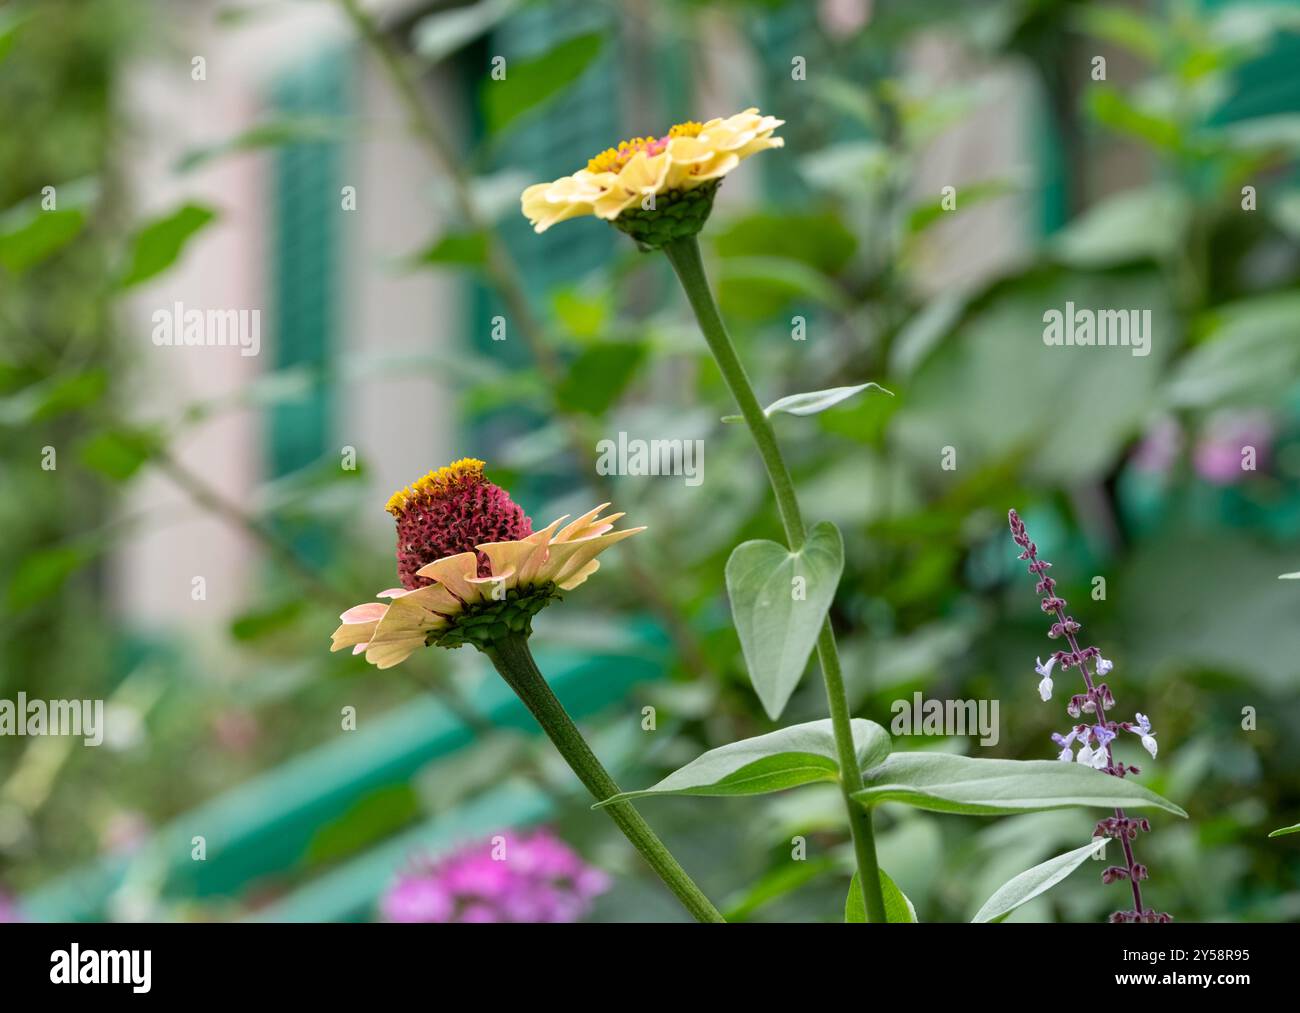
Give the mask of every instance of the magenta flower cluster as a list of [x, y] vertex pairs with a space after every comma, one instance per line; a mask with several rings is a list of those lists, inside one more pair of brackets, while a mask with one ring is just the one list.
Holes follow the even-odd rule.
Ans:
[[541, 829], [525, 836], [505, 835], [467, 847], [436, 861], [422, 861], [400, 875], [381, 901], [381, 914], [386, 921], [411, 923], [575, 923], [590, 912], [594, 898], [609, 889], [609, 875], [583, 861], [581, 857], [547, 829]]
[[[1053, 688], [1052, 673], [1058, 663], [1063, 671], [1078, 667], [1086, 692], [1072, 695], [1066, 709], [1071, 718], [1084, 720], [1070, 728], [1066, 734], [1054, 733], [1052, 739], [1060, 749], [1058, 757], [1062, 762], [1077, 762], [1120, 778], [1141, 772], [1138, 767], [1115, 760], [1111, 745], [1120, 731], [1135, 733], [1153, 758], [1158, 754], [1155, 733], [1147, 716], [1138, 712], [1133, 722], [1118, 722], [1107, 717], [1107, 709], [1116, 706], [1109, 684], [1093, 680], [1107, 675], [1114, 667], [1095, 646], [1080, 647], [1076, 634], [1083, 628], [1079, 622], [1065, 612], [1067, 602], [1056, 594], [1056, 581], [1047, 575], [1052, 563], [1038, 559], [1036, 544], [1028, 537], [1024, 523], [1013, 508], [1008, 515], [1013, 540], [1021, 550], [1018, 558], [1028, 564], [1028, 572], [1035, 578], [1043, 612], [1053, 619], [1047, 637], [1066, 641], [1067, 649], [1055, 651], [1045, 664], [1039, 659], [1034, 671], [1042, 678], [1037, 687], [1042, 701], [1050, 700]], [[1171, 922], [1171, 915], [1144, 907], [1140, 883], [1150, 877], [1147, 867], [1134, 859], [1133, 842], [1139, 831], [1150, 831], [1148, 820], [1130, 818], [1119, 808], [1112, 817], [1098, 821], [1093, 835], [1116, 838], [1121, 844], [1126, 865], [1109, 867], [1101, 874], [1104, 884], [1124, 880], [1130, 884], [1134, 905], [1132, 910], [1113, 912], [1110, 917], [1111, 922]]]

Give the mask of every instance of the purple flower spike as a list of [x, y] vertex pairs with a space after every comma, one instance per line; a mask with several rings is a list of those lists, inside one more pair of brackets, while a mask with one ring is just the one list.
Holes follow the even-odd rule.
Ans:
[[[1039, 659], [1035, 669], [1043, 678], [1039, 689], [1043, 700], [1049, 700], [1052, 687], [1050, 676], [1054, 663], [1059, 663], [1063, 672], [1078, 667], [1086, 691], [1070, 696], [1066, 710], [1074, 720], [1088, 714], [1090, 723], [1078, 725], [1066, 736], [1053, 732], [1052, 739], [1060, 747], [1059, 760], [1077, 762], [1119, 778], [1138, 771], [1136, 767], [1115, 760], [1110, 749], [1118, 727], [1139, 734], [1143, 745], [1154, 759], [1157, 745], [1147, 717], [1138, 712], [1135, 726], [1107, 719], [1107, 709], [1115, 707], [1114, 697], [1107, 683], [1094, 682], [1094, 672], [1099, 679], [1113, 671], [1114, 665], [1094, 646], [1081, 647], [1076, 636], [1083, 626], [1065, 611], [1068, 603], [1057, 594], [1057, 582], [1045, 576], [1052, 564], [1037, 557], [1037, 547], [1015, 509], [1008, 511], [1008, 520], [1014, 543], [1021, 549], [1017, 558], [1027, 563], [1027, 570], [1035, 580], [1035, 592], [1041, 596], [1040, 607], [1052, 620], [1048, 633], [1050, 639], [1065, 639], [1067, 650], [1056, 651], [1045, 666]], [[1143, 906], [1140, 882], [1148, 877], [1148, 869], [1136, 861], [1131, 844], [1139, 830], [1149, 830], [1148, 821], [1128, 818], [1122, 809], [1116, 809], [1114, 817], [1099, 822], [1095, 833], [1116, 838], [1122, 843], [1125, 865], [1109, 867], [1102, 876], [1105, 883], [1127, 881], [1133, 894], [1134, 910], [1112, 913], [1110, 922], [1171, 922], [1171, 916]], [[1077, 739], [1081, 749], [1074, 755], [1073, 745]]]

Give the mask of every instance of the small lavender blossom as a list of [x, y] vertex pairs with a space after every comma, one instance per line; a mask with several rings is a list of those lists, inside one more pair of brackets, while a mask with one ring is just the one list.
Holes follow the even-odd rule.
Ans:
[[1036, 658], [1035, 670], [1042, 678], [1038, 687], [1041, 699], [1045, 702], [1050, 700], [1054, 684], [1051, 678], [1051, 674], [1057, 659], [1053, 654], [1045, 665], [1040, 658]]
[[1116, 733], [1103, 725], [1094, 725], [1091, 730], [1093, 736], [1097, 741], [1098, 745], [1093, 755], [1093, 767], [1100, 770], [1104, 769], [1110, 765], [1110, 757], [1108, 749], [1109, 743], [1116, 738]]
[[1076, 762], [1099, 770], [1107, 764], [1107, 756], [1104, 746], [1099, 746], [1095, 751], [1091, 744], [1091, 739], [1094, 729], [1085, 728], [1081, 734], [1082, 747], [1076, 757]]
[[1158, 746], [1148, 717], [1139, 711], [1135, 715], [1138, 727], [1128, 729], [1141, 737], [1141, 743], [1153, 759], [1156, 758]]
[[609, 889], [609, 877], [602, 871], [585, 863], [575, 852], [545, 828], [525, 837], [508, 839], [504, 859], [494, 857], [493, 848], [487, 841], [464, 849], [435, 862], [423, 862], [400, 876], [381, 901], [383, 919], [393, 922], [484, 923], [510, 922], [565, 923], [577, 921], [589, 913], [594, 898]]
[[1098, 654], [1096, 657], [1096, 674], [1103, 677], [1113, 670], [1113, 663]]
[[1058, 759], [1063, 762], [1072, 762], [1074, 758], [1072, 747], [1073, 742], [1079, 734], [1077, 729], [1072, 729], [1067, 736], [1063, 736], [1058, 733], [1052, 733], [1052, 738], [1055, 743], [1062, 747]]

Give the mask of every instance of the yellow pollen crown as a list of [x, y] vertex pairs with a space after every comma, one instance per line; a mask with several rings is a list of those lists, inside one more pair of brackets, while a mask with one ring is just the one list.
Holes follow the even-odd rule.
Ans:
[[485, 461], [471, 458], [463, 458], [446, 466], [430, 472], [409, 486], [394, 493], [387, 502], [385, 509], [395, 516], [405, 509], [411, 500], [427, 494], [435, 494], [463, 484], [468, 481], [484, 479]]
[[697, 137], [702, 128], [702, 124], [695, 121], [689, 121], [671, 126], [667, 135], [660, 137], [647, 136], [621, 141], [616, 148], [609, 148], [589, 160], [586, 168], [591, 173], [618, 172], [637, 152], [645, 150], [652, 155], [659, 153], [669, 140], [679, 137]]

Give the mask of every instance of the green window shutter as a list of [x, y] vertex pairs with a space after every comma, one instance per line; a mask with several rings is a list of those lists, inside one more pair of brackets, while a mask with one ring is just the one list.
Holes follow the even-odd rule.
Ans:
[[[334, 141], [291, 144], [275, 150], [272, 184], [273, 239], [271, 248], [273, 367], [277, 370], [300, 368], [324, 371], [335, 348], [339, 308], [336, 302], [339, 246], [342, 143]], [[327, 385], [320, 384], [303, 400], [271, 407], [269, 415], [268, 472], [275, 478], [309, 465], [324, 455], [333, 430], [333, 398]], [[270, 103], [276, 117], [343, 118], [349, 104], [351, 54], [331, 50], [279, 77], [270, 88]]]
[[[592, 156], [623, 137], [616, 39], [612, 14], [600, 6], [560, 3], [527, 6], [502, 22], [486, 45], [485, 54], [506, 56], [507, 66], [542, 54], [570, 37], [601, 29], [605, 34], [605, 49], [580, 78], [549, 103], [517, 121], [501, 139], [490, 169], [524, 171], [523, 184], [553, 179], [576, 171]], [[531, 302], [539, 314], [547, 313], [546, 298], [550, 289], [577, 282], [587, 273], [612, 261], [619, 236], [605, 223], [590, 218], [571, 221], [537, 236], [517, 210], [500, 223], [500, 233], [516, 261]], [[490, 288], [475, 283], [468, 339], [472, 351], [518, 370], [534, 367], [522, 341], [492, 342], [490, 318], [507, 313]], [[468, 448], [487, 456], [513, 435], [545, 425], [548, 420], [524, 409], [507, 408], [479, 412], [464, 419]], [[569, 486], [571, 476], [533, 475], [519, 478], [513, 487], [526, 501]], [[477, 104], [485, 59], [465, 66], [469, 98]], [[480, 110], [474, 107], [471, 121], [482, 126]]]
[[[503, 22], [492, 38], [492, 51], [505, 56], [508, 63], [541, 55], [569, 37], [602, 30], [606, 45], [600, 56], [571, 87], [536, 113], [526, 116], [513, 127], [500, 153], [500, 167], [525, 167], [531, 182], [553, 179], [576, 171], [591, 157], [623, 137], [616, 37], [611, 13], [597, 5], [563, 4], [530, 6]], [[520, 265], [535, 301], [542, 299], [551, 286], [569, 282], [611, 260], [616, 236], [606, 224], [592, 219], [578, 219], [536, 236], [520, 214], [506, 221], [506, 237]], [[486, 338], [485, 328], [475, 332]]]

